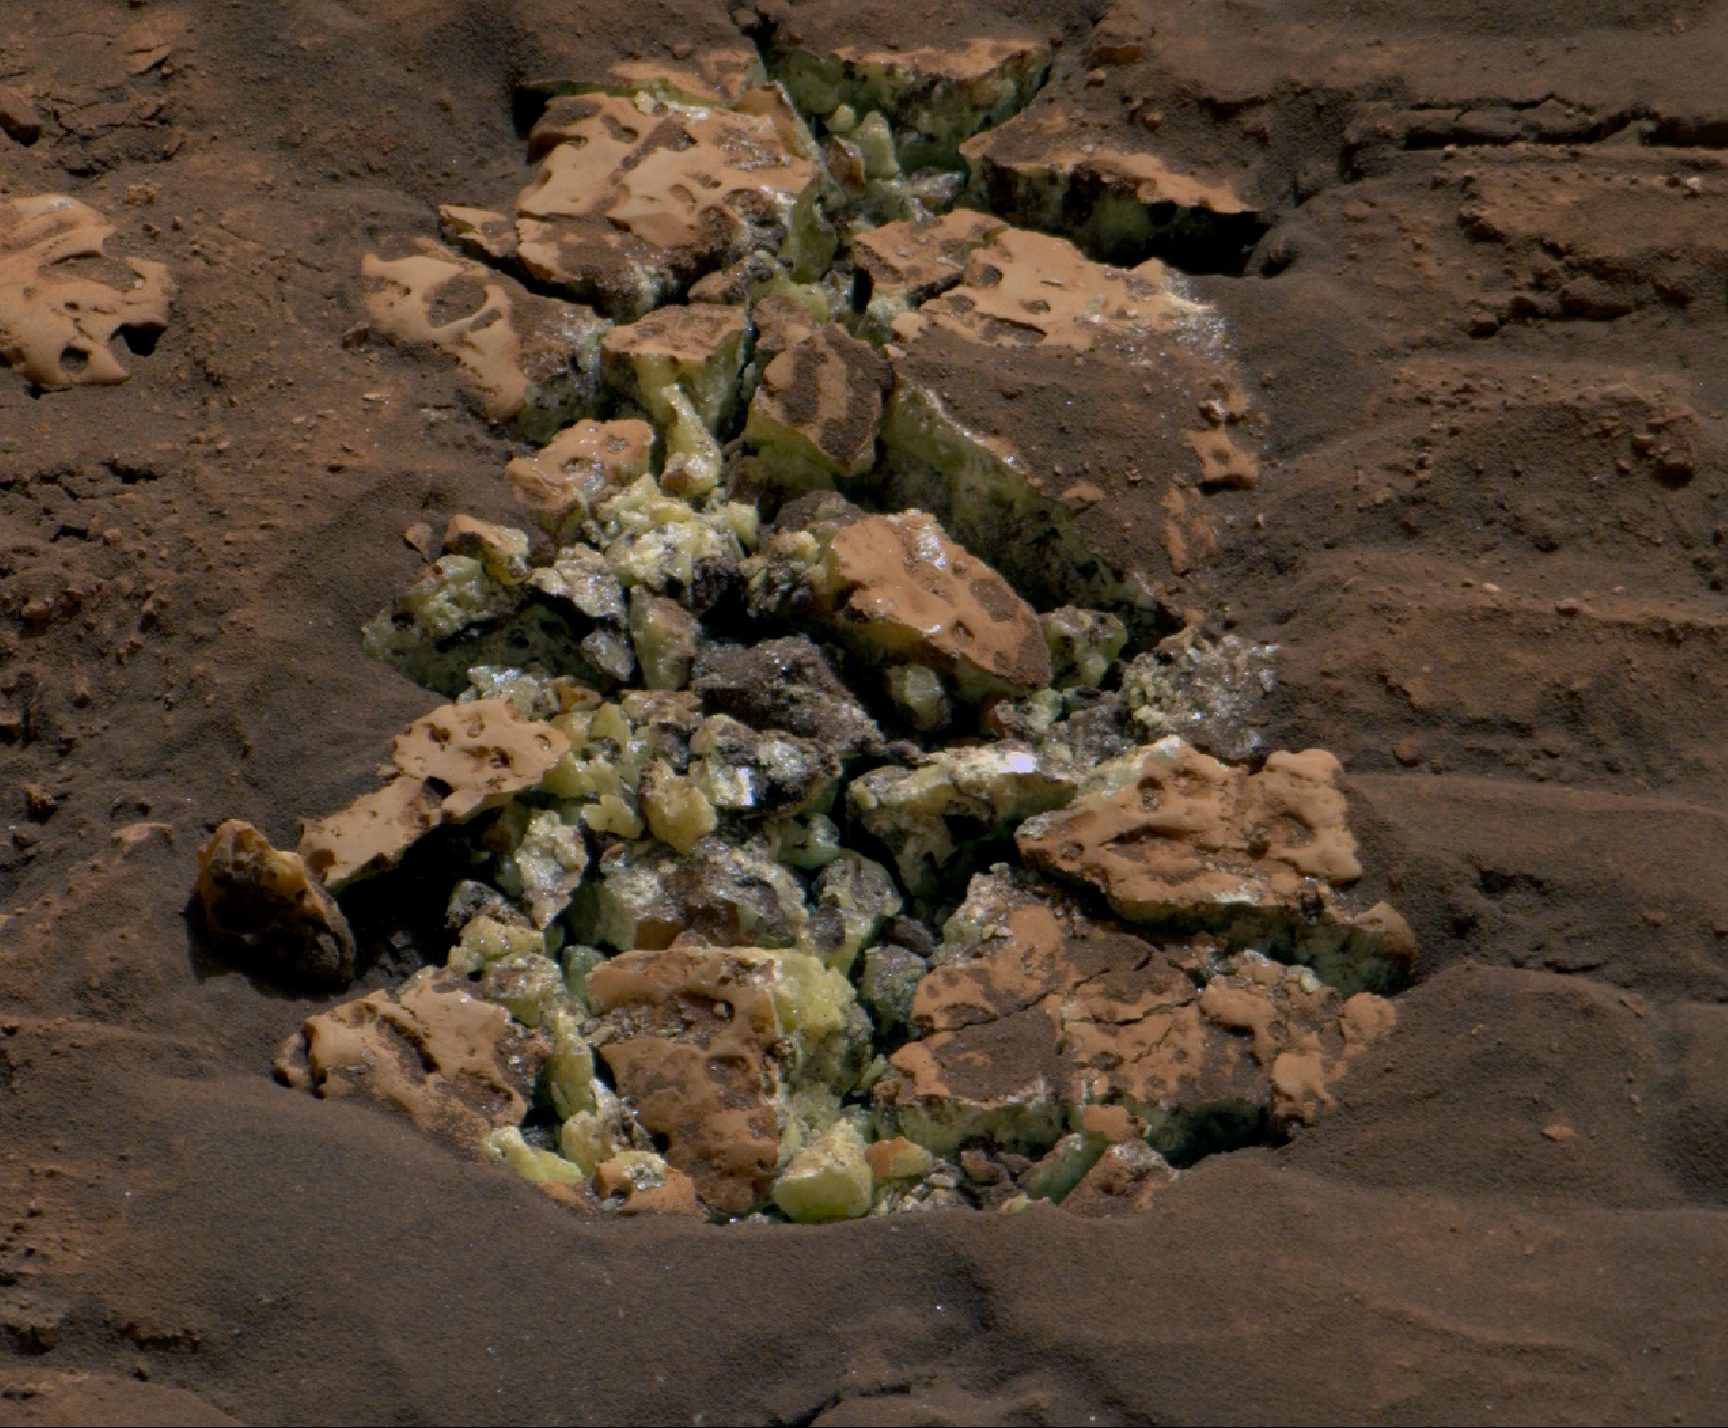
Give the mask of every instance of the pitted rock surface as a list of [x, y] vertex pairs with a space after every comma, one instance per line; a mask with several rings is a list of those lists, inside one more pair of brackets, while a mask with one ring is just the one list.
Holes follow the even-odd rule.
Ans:
[[528, 272], [617, 317], [635, 317], [758, 247], [777, 249], [789, 229], [793, 208], [816, 180], [813, 162], [788, 149], [772, 116], [713, 109], [692, 113], [605, 94], [572, 98], [537, 128], [534, 143], [544, 151], [537, 174], [517, 199], [518, 253]]
[[[175, 287], [164, 264], [130, 257], [120, 262], [108, 258], [106, 247], [115, 230], [97, 211], [81, 201], [61, 194], [0, 199], [0, 359], [40, 388], [119, 384], [128, 374], [111, 349], [125, 328], [154, 337], [166, 328]], [[102, 279], [89, 274], [90, 260], [99, 260], [113, 272]]]
[[417, 720], [396, 740], [388, 781], [375, 793], [364, 795], [343, 812], [306, 822], [298, 850], [309, 868], [327, 885], [338, 889], [353, 879], [394, 865], [412, 844], [438, 825], [463, 822], [485, 809], [499, 806], [513, 795], [535, 786], [568, 749], [568, 740], [553, 727], [524, 717], [509, 701], [493, 700], [445, 706]]
[[381, 990], [314, 1016], [284, 1046], [276, 1062], [278, 1074], [288, 1083], [327, 1098], [365, 1095], [405, 1113], [422, 1129], [473, 1155], [490, 1132], [517, 1124], [523, 1118], [547, 1052], [543, 1037], [513, 1021], [507, 1009], [483, 999], [459, 973], [424, 971], [396, 991]]
[[612, 1072], [620, 1095], [633, 1104], [644, 1126], [667, 1139], [667, 1161], [693, 1178], [705, 1203], [720, 1212], [742, 1213], [762, 1199], [778, 1163], [782, 1125], [780, 1105], [782, 1028], [772, 992], [778, 969], [772, 956], [753, 949], [673, 949], [622, 953], [594, 970], [588, 981], [589, 1002], [607, 1030], [599, 1050]]

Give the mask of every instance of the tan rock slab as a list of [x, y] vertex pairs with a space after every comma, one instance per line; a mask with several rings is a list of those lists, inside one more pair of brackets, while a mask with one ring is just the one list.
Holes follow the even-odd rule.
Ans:
[[782, 1123], [780, 1102], [782, 1029], [773, 994], [776, 971], [773, 956], [754, 949], [679, 948], [626, 952], [595, 967], [587, 982], [588, 1002], [609, 1033], [598, 1045], [620, 1093], [647, 1130], [666, 1137], [666, 1160], [693, 1180], [704, 1203], [721, 1214], [743, 1214], [765, 1198], [778, 1164]]
[[778, 250], [787, 235], [795, 208], [816, 182], [816, 165], [788, 149], [773, 115], [713, 109], [694, 110], [596, 93], [566, 100], [555, 121], [537, 131], [536, 146], [544, 146], [536, 175], [517, 200], [519, 257], [529, 272], [618, 317], [636, 317], [755, 249]]
[[1223, 764], [1171, 736], [1144, 750], [1131, 777], [1119, 787], [1082, 796], [1066, 808], [1026, 821], [1016, 841], [1029, 866], [1096, 888], [1119, 916], [1136, 923], [1186, 926], [1222, 932], [1234, 940], [1295, 950], [1342, 984], [1391, 985], [1407, 974], [1415, 949], [1401, 918], [1384, 904], [1352, 918], [1340, 908], [1334, 889], [1361, 877], [1336, 759], [1323, 751], [1272, 753], [1259, 773]]
[[587, 307], [537, 296], [505, 274], [423, 239], [417, 252], [391, 261], [369, 253], [362, 261], [365, 309], [374, 332], [403, 347], [431, 350], [457, 363], [461, 390], [489, 421], [517, 423], [529, 436], [548, 436], [568, 421], [587, 415], [596, 391], [599, 336], [606, 326]]
[[326, 1098], [363, 1096], [404, 1111], [420, 1128], [475, 1154], [492, 1131], [521, 1123], [547, 1049], [541, 1035], [513, 1022], [507, 1009], [475, 996], [464, 977], [447, 971], [426, 971], [394, 991], [381, 990], [314, 1016], [283, 1047], [275, 1066], [286, 1082]]
[[[128, 374], [113, 352], [114, 339], [127, 329], [154, 336], [166, 328], [175, 287], [164, 264], [140, 259], [113, 260], [105, 250], [116, 229], [89, 205], [64, 195], [36, 195], [0, 199], [0, 359], [38, 386], [52, 388], [125, 382]], [[91, 264], [107, 270], [101, 277], [91, 273]]]
[[506, 699], [492, 699], [443, 706], [415, 721], [395, 742], [385, 784], [339, 813], [305, 822], [298, 853], [325, 885], [338, 889], [357, 878], [395, 865], [412, 844], [436, 827], [464, 821], [536, 786], [569, 749], [569, 740], [554, 727], [528, 718]]
[[870, 517], [845, 525], [834, 537], [827, 554], [827, 578], [839, 602], [838, 619], [884, 657], [926, 663], [983, 686], [1024, 690], [1048, 686], [1051, 676], [1049, 653], [1036, 613], [996, 571], [950, 540], [934, 517], [918, 510]]

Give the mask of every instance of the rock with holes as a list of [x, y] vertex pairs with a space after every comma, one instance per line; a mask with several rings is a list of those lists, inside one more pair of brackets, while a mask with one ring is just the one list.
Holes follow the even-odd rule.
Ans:
[[[138, 259], [112, 260], [105, 250], [115, 230], [94, 208], [65, 195], [40, 195], [0, 199], [0, 359], [40, 388], [122, 383], [129, 375], [114, 352], [116, 339], [129, 335], [152, 343], [166, 328], [175, 287], [164, 264]], [[106, 271], [93, 275], [91, 265]]]
[[199, 854], [199, 873], [196, 891], [208, 934], [254, 971], [317, 987], [344, 986], [354, 977], [356, 942], [340, 907], [299, 854], [274, 849], [262, 833], [247, 822], [231, 819], [219, 826]]
[[[1151, 607], [1174, 600], [1185, 578], [1202, 567], [1217, 542], [1207, 494], [1253, 484], [1257, 471], [1249, 402], [1211, 313], [1155, 260], [1130, 270], [1092, 262], [1063, 240], [1007, 227], [969, 252], [961, 282], [893, 321], [895, 389], [883, 422], [879, 499], [933, 511], [959, 541], [998, 564], [1027, 593], [1049, 602]], [[1073, 403], [1074, 370], [1086, 366], [1087, 403]]]
[[423, 240], [416, 253], [390, 261], [369, 253], [362, 261], [366, 311], [373, 331], [400, 346], [434, 351], [457, 364], [462, 392], [489, 421], [511, 424], [529, 439], [544, 440], [568, 423], [591, 413], [597, 391], [600, 337], [607, 327], [589, 308], [534, 295], [506, 274]]
[[866, 322], [871, 331], [886, 336], [896, 318], [961, 283], [969, 255], [1008, 225], [995, 215], [958, 208], [940, 217], [894, 221], [858, 235], [852, 249], [858, 273], [867, 281]]
[[791, 1112], [789, 1097], [802, 1068], [818, 1060], [822, 1044], [846, 1033], [852, 990], [846, 980], [805, 954], [734, 947], [676, 946], [661, 951], [629, 951], [596, 967], [587, 980], [588, 1000], [602, 1027], [596, 1039], [623, 1103], [647, 1131], [665, 1139], [667, 1163], [691, 1177], [705, 1207], [722, 1215], [744, 1214], [766, 1199], [781, 1161], [781, 1145]]
[[[907, 1135], [941, 1155], [976, 1140], [1015, 1150], [1046, 1150], [1068, 1132], [1082, 1136], [1073, 1149], [1083, 1159], [1063, 1183], [1072, 1184], [1103, 1145], [1122, 1136], [1094, 1112], [1110, 1106], [1157, 1149], [1185, 1156], [1265, 1138], [1311, 1121], [1334, 1101], [1333, 1088], [1354, 1057], [1391, 1029], [1391, 1004], [1366, 992], [1347, 998], [1305, 969], [1280, 964], [1251, 951], [1228, 956], [1216, 944], [1145, 939], [1122, 927], [1093, 920], [1029, 883], [998, 872], [978, 877], [948, 927], [944, 945], [914, 994], [910, 1020], [921, 1036], [892, 1054], [890, 1074], [876, 1088], [877, 1101]], [[1061, 1179], [1060, 1168], [1044, 1168], [1043, 1179]]]
[[305, 821], [298, 854], [326, 885], [338, 889], [359, 877], [394, 866], [414, 843], [440, 825], [465, 822], [480, 812], [501, 806], [515, 795], [535, 787], [570, 749], [568, 737], [550, 725], [526, 717], [507, 699], [491, 699], [443, 706], [415, 721], [395, 742], [385, 784], [339, 813]]
[[1210, 929], [1234, 945], [1274, 950], [1315, 966], [1326, 980], [1345, 989], [1385, 989], [1403, 984], [1416, 950], [1405, 922], [1384, 903], [1354, 916], [1341, 907], [1334, 889], [1361, 877], [1336, 759], [1321, 750], [1273, 753], [1259, 772], [1219, 762], [1171, 735], [1098, 771], [1093, 787], [1066, 807], [1025, 822], [1016, 842], [1028, 865], [1099, 892], [1119, 916], [1136, 924]]
[[532, 145], [540, 153], [538, 170], [517, 201], [518, 256], [529, 273], [620, 319], [633, 319], [687, 290], [696, 280], [759, 250], [782, 255], [793, 269], [814, 269], [826, 260], [813, 212], [818, 168], [805, 153], [797, 129], [775, 105], [772, 92], [763, 92], [762, 103], [740, 102], [740, 109], [696, 108], [653, 100], [594, 93], [566, 99], [536, 127]]
[[492, 1132], [517, 1125], [523, 1118], [547, 1052], [544, 1037], [514, 1022], [506, 1009], [479, 998], [460, 974], [426, 968], [395, 991], [377, 991], [314, 1016], [283, 1047], [275, 1063], [278, 1074], [286, 1083], [326, 1098], [358, 1096], [376, 1100], [408, 1115], [419, 1127], [466, 1152], [478, 1155]]

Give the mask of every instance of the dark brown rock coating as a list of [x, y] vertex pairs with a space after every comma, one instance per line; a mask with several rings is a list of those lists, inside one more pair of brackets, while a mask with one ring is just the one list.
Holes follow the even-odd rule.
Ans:
[[[340, 807], [375, 785], [379, 753], [431, 701], [359, 655], [352, 632], [418, 568], [401, 532], [460, 510], [509, 519], [502, 464], [520, 450], [452, 409], [449, 377], [390, 349], [344, 349], [361, 253], [457, 194], [501, 212], [515, 196], [510, 82], [630, 62], [696, 69], [705, 48], [740, 45], [722, 5], [379, 1], [238, 6], [26, 0], [7, 11], [4, 162], [13, 192], [76, 192], [121, 228], [119, 249], [169, 264], [180, 298], [155, 353], [127, 355], [128, 382], [36, 396], [0, 371], [0, 933], [1, 1341], [13, 1349], [0, 1410], [9, 1421], [466, 1419], [477, 1421], [1153, 1421], [1715, 1420], [1728, 1382], [1719, 1342], [1727, 1236], [1728, 746], [1720, 497], [1728, 391], [1722, 258], [1725, 13], [1712, 4], [1289, 3], [1246, 11], [1196, 0], [1114, 7], [1005, 3], [991, 14], [1064, 39], [1036, 111], [1062, 111], [1084, 141], [1158, 151], [1172, 170], [1233, 187], [1272, 223], [1247, 275], [1198, 278], [1264, 410], [1271, 454], [1256, 489], [1205, 496], [1219, 551], [1181, 590], [1282, 651], [1269, 747], [1332, 749], [1350, 771], [1365, 866], [1388, 869], [1425, 953], [1395, 1036], [1363, 1055], [1335, 1112], [1282, 1148], [1212, 1158], [1131, 1217], [1094, 1225], [1063, 1213], [919, 1215], [819, 1231], [583, 1222], [498, 1170], [464, 1161], [364, 1100], [291, 1094], [263, 1074], [277, 1044], [325, 1004], [261, 996], [243, 977], [195, 974], [181, 912], [196, 850], [230, 811], [287, 840], [293, 815]], [[1109, 444], [1088, 478], [1109, 495], [1160, 400], [1069, 357], [976, 377], [1016, 424]], [[921, 7], [845, 5], [861, 25], [957, 32]], [[58, 800], [33, 818], [24, 784]]]

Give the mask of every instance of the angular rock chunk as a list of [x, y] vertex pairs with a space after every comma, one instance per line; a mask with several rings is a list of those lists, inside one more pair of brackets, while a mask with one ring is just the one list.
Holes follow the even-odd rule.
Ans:
[[758, 249], [784, 253], [796, 262], [813, 201], [816, 165], [790, 150], [772, 116], [713, 109], [689, 109], [598, 94], [566, 101], [539, 168], [517, 203], [520, 260], [530, 273], [619, 318], [635, 318], [687, 289], [695, 280]]
[[859, 776], [848, 788], [848, 803], [861, 824], [894, 853], [898, 870], [907, 887], [921, 896], [936, 892], [943, 873], [954, 876], [953, 863], [967, 843], [1003, 833], [1030, 816], [1063, 806], [1075, 793], [1079, 781], [1066, 770], [1053, 768], [1025, 746], [1004, 742], [975, 747], [944, 749], [922, 757], [915, 769], [887, 766]]
[[1159, 1193], [1175, 1182], [1178, 1173], [1144, 1140], [1126, 1140], [1108, 1147], [1076, 1186], [1060, 1202], [1063, 1210], [1087, 1218], [1099, 1218], [1122, 1214], [1142, 1212], [1149, 1208]]
[[634, 322], [615, 328], [601, 340], [602, 370], [611, 387], [663, 425], [676, 420], [667, 389], [675, 385], [682, 387], [699, 419], [711, 432], [718, 429], [734, 408], [748, 328], [743, 310], [728, 305], [702, 303], [661, 308]]
[[861, 1134], [849, 1121], [840, 1120], [816, 1142], [797, 1153], [774, 1183], [773, 1196], [776, 1205], [795, 1223], [824, 1223], [861, 1217], [869, 1212], [873, 1200], [874, 1176]]
[[[962, 283], [894, 321], [896, 385], [882, 423], [881, 501], [935, 512], [955, 538], [1000, 566], [1024, 592], [1050, 603], [1154, 606], [1172, 601], [1182, 579], [1210, 555], [1217, 538], [1201, 492], [1252, 483], [1257, 461], [1242, 429], [1251, 411], [1230, 358], [1215, 341], [1212, 315], [1156, 262], [1131, 271], [1090, 262], [1065, 241], [1009, 228], [971, 252]], [[1072, 400], [1074, 362], [1083, 356], [1088, 368], [1088, 408], [1079, 413]], [[1085, 469], [1076, 469], [1076, 447], [1086, 447]], [[1012, 353], [1010, 378], [1003, 375], [1003, 352]]]
[[858, 270], [871, 280], [871, 302], [886, 298], [897, 302], [902, 310], [915, 307], [960, 283], [970, 254], [1008, 226], [995, 215], [959, 208], [938, 218], [887, 223], [859, 236], [852, 249]]
[[574, 538], [581, 522], [593, 516], [598, 506], [648, 472], [655, 442], [654, 429], [645, 421], [634, 419], [603, 421], [584, 419], [558, 433], [543, 449], [531, 456], [513, 458], [504, 472], [514, 495], [549, 535], [561, 543]]
[[1053, 346], [1082, 350], [1128, 346], [1197, 319], [1203, 310], [1174, 291], [1159, 264], [1132, 271], [1093, 263], [1062, 239], [1004, 227], [987, 243], [973, 248], [966, 261], [963, 282], [901, 322], [901, 336], [914, 336], [928, 324], [996, 347]]
[[747, 948], [676, 947], [664, 950], [627, 952], [596, 967], [588, 979], [588, 998], [606, 1033], [598, 1048], [613, 1074], [618, 1093], [646, 1129], [667, 1139], [666, 1161], [691, 1177], [708, 1209], [728, 1216], [745, 1213], [766, 1198], [778, 1164], [786, 1114], [783, 1092], [802, 1047], [840, 1028], [840, 1003], [850, 998], [844, 981], [800, 953], [774, 954]]
[[495, 267], [510, 267], [516, 259], [516, 237], [514, 223], [507, 215], [490, 210], [447, 204], [438, 207], [440, 235], [449, 246], [464, 256]]
[[1155, 1147], [1187, 1156], [1263, 1138], [1312, 1119], [1333, 1101], [1331, 1088], [1357, 1054], [1391, 1028], [1392, 1005], [1366, 992], [1347, 999], [1309, 973], [1248, 952], [1225, 958], [1203, 944], [1155, 944], [1062, 907], [1004, 876], [979, 876], [950, 926], [946, 955], [918, 984], [911, 1021], [924, 1035], [893, 1054], [891, 1075], [877, 1089], [878, 1102], [896, 1111], [903, 1131], [941, 1155], [974, 1138], [1034, 1149], [1053, 1144], [1065, 1125], [1084, 1129], [1102, 1142], [1114, 1137], [1093, 1108], [1099, 1103], [1131, 1111]]
[[719, 945], [794, 946], [802, 936], [808, 915], [798, 878], [758, 841], [737, 847], [714, 838], [701, 838], [686, 853], [655, 843], [621, 844], [607, 851], [599, 860], [594, 923], [589, 940], [623, 950], [662, 949], [686, 932]]
[[354, 976], [356, 952], [354, 936], [334, 899], [298, 854], [275, 850], [261, 832], [246, 822], [230, 819], [219, 826], [199, 854], [199, 874], [196, 890], [208, 932], [261, 971], [316, 986], [345, 986]]
[[539, 297], [500, 272], [422, 240], [419, 253], [391, 261], [368, 254], [362, 262], [366, 310], [373, 329], [396, 344], [436, 351], [458, 363], [463, 391], [489, 421], [513, 424], [525, 437], [544, 440], [569, 422], [589, 414], [597, 392], [598, 342], [607, 325], [586, 307]]
[[[0, 359], [37, 386], [53, 388], [125, 382], [128, 374], [111, 350], [116, 337], [128, 332], [152, 339], [166, 329], [175, 287], [164, 264], [129, 257], [122, 263], [108, 258], [105, 249], [115, 230], [89, 205], [61, 194], [0, 199]], [[108, 281], [91, 275], [88, 264], [99, 259], [112, 271]]]
[[710, 645], [699, 654], [693, 686], [707, 708], [730, 715], [760, 730], [777, 729], [822, 742], [844, 761], [881, 748], [883, 740], [877, 724], [840, 681], [819, 648], [806, 637], [794, 636], [761, 642], [753, 646]]
[[1121, 672], [1122, 701], [1145, 740], [1176, 734], [1204, 751], [1225, 759], [1244, 760], [1258, 753], [1262, 746], [1266, 702], [1276, 686], [1276, 647], [1249, 643], [1232, 634], [1210, 641], [1189, 629], [1130, 661]]
[[1211, 252], [1224, 258], [1223, 267], [1253, 246], [1266, 224], [1228, 182], [1214, 182], [1178, 171], [1157, 153], [1089, 133], [1082, 145], [1068, 116], [1051, 107], [1019, 114], [1003, 126], [969, 140], [960, 148], [969, 170], [971, 198], [1018, 225], [1068, 237], [1088, 253], [1111, 262], [1139, 263], [1158, 246]]
[[467, 1152], [478, 1154], [491, 1132], [518, 1124], [524, 1116], [547, 1049], [543, 1037], [513, 1022], [508, 1011], [474, 995], [461, 975], [427, 968], [394, 992], [380, 990], [315, 1016], [285, 1044], [276, 1061], [277, 1073], [289, 1084], [327, 1098], [357, 1095], [372, 1098], [405, 1112], [422, 1129]]
[[1340, 908], [1333, 888], [1361, 877], [1335, 758], [1322, 751], [1272, 754], [1258, 774], [1227, 766], [1171, 736], [1124, 760], [1103, 790], [1084, 795], [1066, 808], [1026, 821], [1016, 839], [1028, 865], [1098, 889], [1118, 915], [1132, 922], [1215, 931], [1237, 945], [1263, 946], [1313, 964], [1325, 980], [1345, 990], [1398, 986], [1410, 970], [1416, 948], [1402, 919], [1384, 903], [1353, 918]]
[[908, 660], [933, 666], [952, 676], [963, 696], [974, 700], [994, 691], [1024, 691], [1049, 685], [1051, 674], [1049, 654], [1036, 613], [998, 573], [948, 538], [935, 518], [918, 510], [891, 516], [874, 516], [846, 525], [835, 534], [826, 556], [825, 579], [838, 602], [837, 620], [864, 647], [885, 660]]
[[744, 439], [759, 451], [775, 481], [791, 487], [825, 486], [868, 470], [874, 464], [877, 433], [891, 376], [888, 362], [874, 347], [852, 336], [837, 324], [826, 324], [805, 340], [776, 356], [768, 365], [750, 405]]
[[416, 721], [396, 739], [387, 782], [376, 792], [362, 796], [341, 813], [305, 822], [299, 850], [308, 867], [328, 886], [338, 889], [357, 878], [395, 865], [414, 842], [438, 826], [465, 821], [537, 785], [569, 749], [569, 740], [554, 727], [525, 717], [508, 700], [494, 699], [442, 706]]

